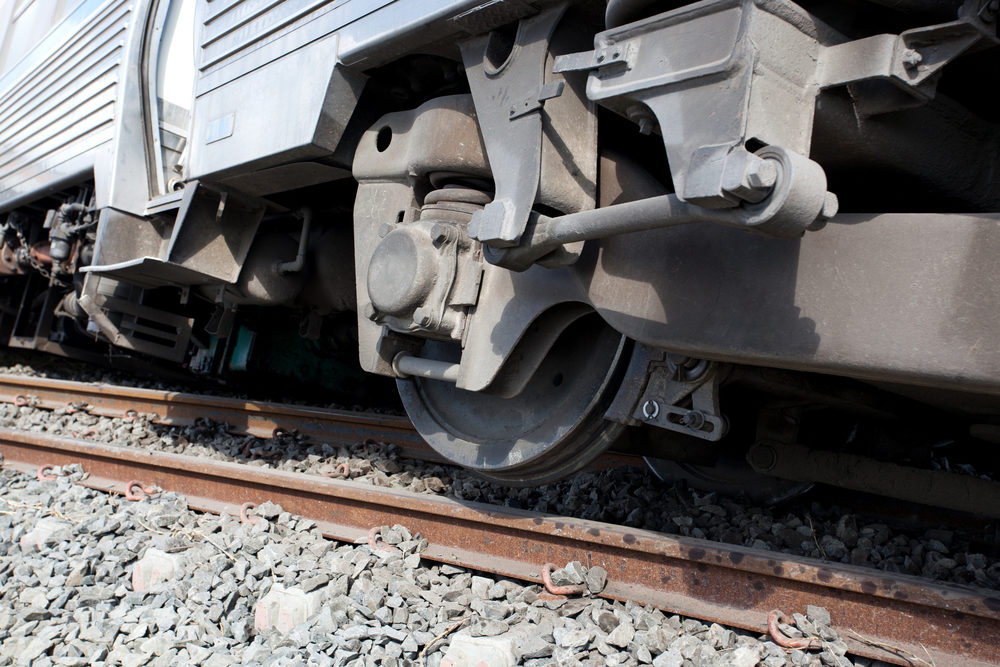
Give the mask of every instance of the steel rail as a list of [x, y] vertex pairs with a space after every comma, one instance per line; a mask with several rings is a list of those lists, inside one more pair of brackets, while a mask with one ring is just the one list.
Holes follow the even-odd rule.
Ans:
[[46, 465], [80, 464], [90, 475], [82, 484], [106, 491], [123, 492], [127, 479], [185, 494], [189, 506], [197, 510], [237, 514], [243, 503], [277, 502], [287, 511], [315, 520], [327, 537], [352, 542], [364, 537], [372, 526], [400, 523], [430, 540], [424, 558], [539, 583], [543, 563], [578, 560], [590, 566], [601, 565], [609, 572], [604, 596], [652, 604], [670, 612], [763, 633], [769, 610], [804, 611], [808, 603], [828, 608], [834, 625], [853, 653], [901, 664], [994, 665], [1000, 652], [1000, 593], [913, 577], [618, 526], [415, 493], [195, 457], [93, 443], [0, 428], [0, 449], [7, 465], [27, 472]]
[[169, 391], [70, 381], [36, 377], [0, 374], [0, 401], [15, 404], [27, 402], [34, 406], [52, 410], [63, 408], [72, 403], [86, 403], [88, 413], [109, 417], [123, 417], [130, 411], [156, 415], [156, 422], [171, 425], [192, 425], [199, 419], [206, 418], [228, 424], [236, 431], [259, 437], [271, 437], [276, 430], [294, 431], [309, 438], [325, 441], [356, 443], [367, 438], [398, 445], [404, 450], [425, 451], [429, 449], [406, 417], [310, 407]]
[[[233, 432], [267, 438], [277, 431], [294, 432], [313, 441], [350, 445], [369, 440], [397, 445], [403, 457], [442, 463], [449, 463], [425, 442], [406, 417], [365, 412], [350, 411], [159, 390], [4, 374], [0, 374], [0, 402], [15, 404], [27, 403], [44, 409], [57, 410], [71, 403], [85, 403], [89, 414], [108, 417], [122, 417], [130, 411], [154, 415], [157, 423], [179, 426], [194, 425], [198, 419], [207, 419], [228, 424]], [[599, 457], [592, 467], [605, 468], [629, 465], [645, 468], [641, 457], [617, 452], [607, 452]]]

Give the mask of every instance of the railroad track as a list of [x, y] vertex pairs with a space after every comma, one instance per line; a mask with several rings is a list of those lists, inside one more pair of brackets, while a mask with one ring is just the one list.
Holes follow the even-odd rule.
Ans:
[[[0, 429], [0, 449], [8, 466], [30, 473], [46, 465], [80, 464], [90, 475], [83, 483], [95, 489], [122, 493], [131, 480], [184, 494], [193, 510], [238, 514], [243, 503], [277, 502], [289, 511], [315, 520], [327, 537], [354, 542], [375, 526], [400, 522], [430, 540], [426, 558], [537, 583], [543, 563], [575, 560], [604, 567], [611, 575], [604, 596], [650, 603], [679, 614], [764, 633], [770, 609], [802, 610], [811, 603], [831, 611], [834, 626], [855, 654], [901, 664], [994, 665], [1000, 653], [1000, 596], [996, 592], [933, 582], [917, 578], [618, 526], [494, 506], [228, 462]], [[233, 431], [268, 438], [276, 429], [297, 432], [315, 440], [353, 444], [368, 438], [397, 445], [404, 456], [434, 461], [435, 456], [405, 418], [152, 390], [16, 376], [0, 375], [0, 401], [54, 410], [83, 403], [90, 414], [120, 418], [129, 411], [158, 415], [154, 421], [175, 425], [193, 424], [199, 417], [227, 423]], [[633, 456], [614, 454], [604, 459], [603, 466], [634, 462]]]
[[[423, 440], [406, 417], [374, 413], [331, 409], [177, 392], [14, 375], [0, 374], [0, 402], [55, 410], [72, 405], [86, 404], [86, 411], [97, 416], [121, 417], [131, 412], [155, 415], [155, 423], [178, 426], [193, 425], [199, 418], [229, 424], [231, 432], [265, 438], [271, 437], [278, 431], [293, 432], [315, 441], [349, 445], [368, 440], [396, 445], [403, 457], [450, 464]], [[628, 465], [646, 467], [641, 457], [626, 453], [609, 452], [602, 455], [591, 465], [592, 470]]]
[[190, 456], [121, 447], [0, 428], [0, 445], [5, 465], [28, 473], [48, 465], [80, 464], [90, 475], [81, 483], [102, 491], [123, 493], [131, 480], [184, 494], [191, 509], [237, 515], [243, 503], [276, 502], [288, 511], [315, 520], [326, 537], [351, 542], [361, 539], [373, 526], [400, 523], [430, 540], [424, 558], [538, 583], [543, 563], [578, 560], [590, 566], [601, 565], [610, 573], [604, 597], [648, 603], [675, 613], [764, 633], [770, 609], [803, 610], [809, 603], [829, 609], [834, 626], [853, 653], [899, 664], [994, 665], [1000, 650], [1000, 597], [994, 592], [871, 570], [618, 526], [446, 498]]

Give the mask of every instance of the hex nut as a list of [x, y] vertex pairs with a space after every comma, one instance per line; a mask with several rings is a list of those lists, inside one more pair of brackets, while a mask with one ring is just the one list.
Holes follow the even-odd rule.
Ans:
[[778, 177], [777, 166], [774, 160], [764, 159], [762, 160], [751, 160], [748, 165], [746, 176], [748, 185], [755, 189], [765, 189], [773, 187], [776, 183]]

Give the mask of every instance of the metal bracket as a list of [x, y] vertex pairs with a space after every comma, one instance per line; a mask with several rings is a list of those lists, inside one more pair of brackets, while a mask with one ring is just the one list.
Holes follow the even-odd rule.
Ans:
[[623, 65], [626, 70], [631, 68], [636, 49], [629, 43], [616, 43], [597, 48], [591, 51], [562, 55], [555, 58], [554, 71], [560, 73], [592, 70]]
[[[650, 376], [644, 393], [637, 403], [632, 416], [641, 422], [710, 441], [719, 441], [727, 431], [727, 424], [720, 410], [718, 392], [720, 376], [717, 365], [711, 362], [700, 361], [691, 367], [668, 358], [667, 363], [657, 366]], [[680, 407], [679, 403], [690, 396], [691, 407]]]
[[553, 81], [543, 85], [537, 93], [525, 99], [522, 104], [516, 104], [511, 106], [509, 112], [510, 121], [542, 108], [544, 101], [557, 97], [561, 95], [565, 85], [565, 81], [559, 81]]
[[564, 3], [520, 22], [514, 45], [506, 61], [496, 67], [486, 61], [492, 35], [479, 36], [462, 44], [461, 49], [483, 139], [495, 180], [495, 196], [493, 201], [474, 215], [469, 225], [469, 236], [494, 247], [508, 247], [516, 245], [524, 231], [537, 193], [541, 172], [542, 128], [541, 108], [544, 101], [562, 93], [562, 81], [545, 82], [549, 42], [566, 9]]
[[822, 88], [874, 80], [886, 80], [913, 97], [909, 104], [894, 100], [877, 99], [873, 102], [859, 101], [860, 109], [866, 116], [924, 103], [935, 96], [937, 82], [936, 75], [957, 57], [983, 42], [997, 44], [996, 11], [990, 11], [990, 3], [982, 0], [967, 0], [954, 21], [911, 29], [897, 35], [881, 34], [827, 47], [823, 50], [818, 85]]

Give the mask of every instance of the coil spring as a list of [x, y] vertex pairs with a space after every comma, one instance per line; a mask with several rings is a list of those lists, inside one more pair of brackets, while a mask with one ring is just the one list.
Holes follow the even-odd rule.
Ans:
[[493, 199], [492, 193], [486, 191], [459, 185], [447, 185], [429, 192], [425, 197], [420, 215], [421, 219], [443, 219], [458, 222], [467, 222], [476, 211], [480, 210]]

